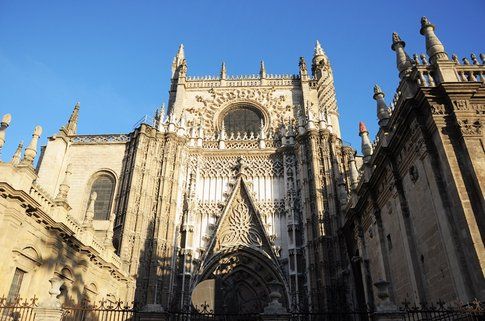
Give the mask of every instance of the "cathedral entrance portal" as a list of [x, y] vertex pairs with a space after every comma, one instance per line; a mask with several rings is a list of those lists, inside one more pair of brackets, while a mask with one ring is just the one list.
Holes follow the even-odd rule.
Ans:
[[281, 278], [276, 272], [269, 262], [263, 257], [259, 257], [261, 253], [254, 253], [249, 249], [241, 249], [235, 252], [221, 256], [213, 262], [203, 275], [204, 280], [198, 283], [192, 293], [192, 305], [198, 312], [207, 311], [214, 311], [214, 313], [248, 314], [249, 313], [261, 313], [270, 301], [270, 293], [277, 290], [281, 295], [280, 303], [284, 306], [287, 306], [285, 291]]

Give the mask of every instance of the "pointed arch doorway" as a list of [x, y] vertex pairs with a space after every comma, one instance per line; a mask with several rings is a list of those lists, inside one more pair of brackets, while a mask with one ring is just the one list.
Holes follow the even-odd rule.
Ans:
[[191, 294], [192, 307], [198, 311], [212, 311], [216, 313], [244, 314], [255, 313], [261, 313], [270, 301], [270, 292], [276, 292], [280, 294], [280, 303], [287, 308], [287, 297], [284, 282], [274, 266], [264, 255], [253, 249], [240, 247], [229, 253], [222, 253], [211, 260]]

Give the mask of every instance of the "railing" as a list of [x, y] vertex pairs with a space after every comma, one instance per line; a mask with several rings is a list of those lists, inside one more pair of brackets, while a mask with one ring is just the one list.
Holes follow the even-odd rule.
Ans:
[[72, 306], [67, 306], [63, 307], [64, 313], [61, 321], [126, 321], [139, 320], [139, 315], [138, 310], [135, 305], [130, 305], [126, 304], [121, 301], [111, 302], [103, 300], [97, 305], [92, 305], [87, 302], [84, 302], [78, 305]]
[[429, 305], [424, 303], [419, 305], [411, 305], [407, 302], [403, 303], [403, 307], [399, 309], [403, 313], [402, 320], [411, 321], [447, 321], [451, 320], [470, 321], [481, 321], [485, 320], [485, 310], [483, 304], [478, 301], [475, 301], [465, 305], [460, 304], [450, 305], [443, 302], [439, 302], [436, 304]]
[[[103, 300], [98, 305], [87, 302], [72, 306], [63, 306], [62, 311], [62, 317], [60, 321], [144, 321], [148, 320], [167, 321], [243, 321], [256, 320], [315, 321], [355, 321], [388, 320], [391, 315], [393, 320], [414, 321], [478, 321], [485, 320], [485, 311], [483, 303], [476, 301], [469, 304], [448, 305], [442, 302], [430, 305], [426, 304], [414, 305], [407, 303], [394, 311], [386, 311], [384, 316], [377, 311], [365, 309], [361, 310], [353, 309], [349, 306], [338, 309], [316, 312], [307, 312], [308, 306], [302, 307], [302, 312], [297, 311], [274, 315], [269, 314], [248, 312], [243, 314], [214, 312], [206, 306], [193, 308], [189, 307], [185, 310], [153, 312], [145, 311], [135, 304], [126, 304], [121, 301], [112, 302]], [[8, 300], [4, 296], [0, 301], [0, 321], [34, 321], [36, 317], [37, 299], [24, 300], [18, 299]]]
[[4, 297], [0, 298], [0, 321], [34, 321], [35, 314], [34, 309], [37, 305], [36, 304], [37, 299], [35, 297], [29, 300], [26, 299], [24, 300], [17, 298], [10, 300]]

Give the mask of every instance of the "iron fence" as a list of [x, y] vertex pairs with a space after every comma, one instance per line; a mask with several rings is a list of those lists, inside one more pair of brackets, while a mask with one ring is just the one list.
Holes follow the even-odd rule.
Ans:
[[0, 297], [0, 321], [34, 321], [35, 313], [34, 309], [37, 305], [36, 304], [37, 298], [33, 298], [29, 300], [25, 299], [17, 298], [10, 300], [5, 297]]
[[476, 300], [474, 302], [467, 304], [462, 304], [458, 303], [454, 304], [447, 304], [444, 302], [440, 301], [436, 304], [430, 304], [422, 303], [419, 305], [412, 305], [408, 302], [404, 302], [400, 310], [402, 314], [402, 319], [406, 321], [485, 321], [485, 309], [482, 303]]
[[[341, 310], [337, 310], [318, 312], [290, 312], [280, 315], [268, 315], [257, 313], [240, 314], [216, 313], [205, 307], [197, 309], [188, 308], [184, 311], [146, 312], [135, 304], [127, 304], [120, 301], [112, 302], [104, 300], [95, 305], [88, 302], [83, 302], [78, 305], [63, 306], [62, 321], [250, 321], [257, 320], [265, 321], [270, 320], [293, 321], [375, 321], [382, 320], [377, 312], [369, 310], [352, 310], [347, 307]], [[386, 314], [394, 320], [411, 321], [485, 321], [485, 311], [483, 303], [476, 301], [471, 303], [450, 305], [445, 303], [412, 305], [406, 302], [398, 310]], [[37, 302], [36, 298], [28, 300], [0, 298], [0, 321], [35, 321]]]

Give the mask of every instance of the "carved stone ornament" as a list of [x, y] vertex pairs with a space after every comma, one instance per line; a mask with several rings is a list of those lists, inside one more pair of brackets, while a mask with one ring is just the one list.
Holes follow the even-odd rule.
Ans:
[[458, 125], [463, 136], [481, 136], [482, 134], [483, 122], [481, 119], [472, 120], [468, 119], [460, 120], [461, 119], [457, 120]]
[[435, 104], [431, 106], [431, 111], [433, 115], [445, 115], [446, 113], [445, 105], [443, 104]]
[[262, 246], [262, 240], [261, 235], [258, 230], [250, 212], [248, 205], [241, 199], [237, 199], [228, 218], [221, 227], [219, 239], [219, 246], [222, 248], [233, 247], [241, 245], [246, 246]]
[[251, 104], [260, 109], [264, 116], [266, 124], [270, 121], [270, 114], [276, 115], [271, 118], [271, 125], [275, 129], [282, 114], [286, 116], [287, 108], [283, 103], [286, 99], [285, 95], [274, 96], [274, 88], [245, 88], [223, 89], [215, 89], [213, 88], [208, 91], [211, 97], [207, 99], [201, 96], [196, 97], [197, 102], [202, 103], [202, 106], [193, 108], [194, 117], [201, 117], [207, 134], [215, 133], [218, 122], [217, 116], [222, 112], [227, 112], [226, 107], [230, 107], [233, 103], [235, 105], [244, 103]]
[[464, 100], [456, 100], [452, 102], [456, 111], [464, 111], [469, 109], [468, 101]]

